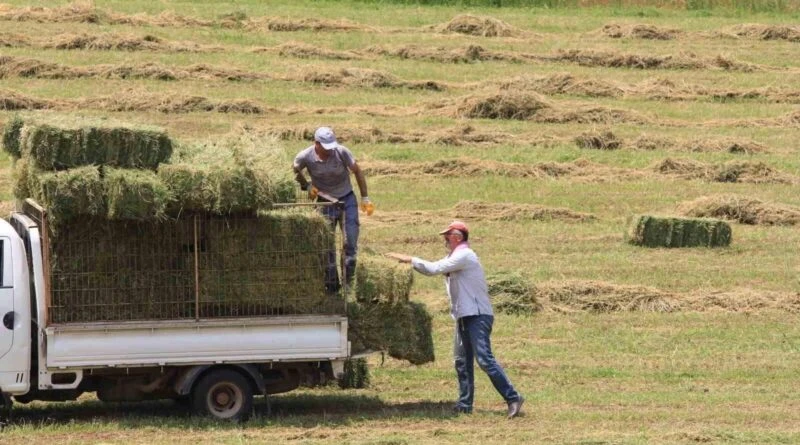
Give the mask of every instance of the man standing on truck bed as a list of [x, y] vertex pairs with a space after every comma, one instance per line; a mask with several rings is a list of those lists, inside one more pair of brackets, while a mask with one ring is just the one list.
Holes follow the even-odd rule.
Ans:
[[[320, 127], [315, 131], [314, 144], [299, 152], [294, 160], [293, 167], [297, 180], [302, 190], [309, 190], [309, 196], [323, 202], [340, 201], [343, 206], [327, 206], [322, 209], [323, 214], [328, 218], [335, 229], [343, 210], [345, 215], [344, 230], [346, 241], [344, 246], [345, 254], [345, 266], [344, 275], [347, 283], [351, 282], [355, 274], [359, 224], [358, 206], [350, 179], [351, 172], [355, 175], [361, 198], [361, 210], [370, 215], [374, 208], [368, 196], [366, 180], [351, 151], [346, 147], [338, 143], [332, 129], [328, 127]], [[337, 291], [340, 287], [337, 271], [335, 252], [330, 252], [325, 275], [326, 288], [330, 291]], [[310, 176], [309, 182], [302, 172], [306, 168]]]
[[516, 417], [520, 412], [524, 399], [515, 389], [492, 353], [490, 339], [494, 317], [483, 268], [476, 254], [468, 244], [469, 230], [462, 221], [454, 221], [439, 234], [444, 236], [445, 245], [449, 252], [447, 256], [436, 262], [430, 262], [419, 258], [397, 253], [388, 253], [387, 256], [405, 263], [410, 263], [415, 270], [425, 275], [444, 274], [446, 290], [450, 298], [451, 314], [456, 322], [454, 345], [455, 366], [459, 387], [459, 398], [453, 410], [460, 413], [471, 413], [474, 399], [474, 360], [487, 375], [495, 388], [508, 404], [508, 419]]

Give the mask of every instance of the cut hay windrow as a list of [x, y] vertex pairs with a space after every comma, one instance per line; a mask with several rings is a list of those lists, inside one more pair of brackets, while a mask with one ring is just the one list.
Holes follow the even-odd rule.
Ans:
[[504, 61], [519, 62], [523, 60], [521, 56], [511, 53], [501, 52], [488, 50], [478, 45], [470, 45], [465, 47], [455, 48], [431, 47], [421, 47], [417, 45], [406, 45], [408, 46], [396, 47], [372, 46], [365, 49], [364, 52], [403, 59], [422, 60], [445, 63], [471, 63], [479, 61]]
[[634, 217], [627, 234], [628, 243], [646, 247], [665, 247], [670, 248], [693, 247], [724, 247], [730, 245], [732, 237], [731, 226], [726, 222], [716, 219], [694, 218], [666, 217], [647, 215], [639, 215]]
[[173, 148], [171, 140], [161, 128], [131, 125], [102, 120], [54, 118], [41, 123], [33, 119], [26, 119], [20, 135], [21, 155], [30, 158], [37, 168], [45, 170], [59, 170], [86, 165], [101, 165], [125, 168], [146, 168], [153, 169], [170, 158]]
[[[523, 91], [533, 91], [544, 94], [568, 94], [595, 97], [622, 97], [626, 91], [620, 86], [614, 83], [600, 79], [580, 79], [569, 73], [556, 73], [548, 76], [520, 76], [505, 80], [499, 81], [499, 89], [516, 92]], [[487, 83], [494, 85], [498, 84], [495, 79]]]
[[352, 352], [385, 350], [391, 357], [408, 361], [413, 364], [422, 364], [431, 362], [435, 359], [432, 335], [432, 317], [427, 311], [424, 304], [416, 302], [410, 302], [398, 304], [366, 303], [353, 302], [348, 304], [348, 338], [352, 341]]
[[273, 48], [254, 49], [253, 52], [274, 52], [283, 57], [310, 58], [317, 59], [340, 60], [356, 60], [363, 59], [363, 56], [349, 51], [336, 51], [327, 49], [317, 45], [312, 45], [301, 42], [288, 42]]
[[590, 131], [582, 133], [574, 139], [575, 142], [578, 147], [587, 149], [610, 150], [616, 150], [623, 144], [612, 131], [608, 130], [603, 132], [595, 131]]
[[584, 222], [596, 220], [594, 215], [574, 211], [564, 208], [554, 208], [528, 204], [519, 204], [503, 202], [460, 201], [453, 208], [453, 217], [457, 219], [472, 220], [494, 220], [507, 221], [536, 220], [574, 222]]
[[552, 107], [543, 97], [533, 93], [522, 93], [516, 94], [507, 93], [503, 94], [494, 94], [479, 96], [472, 96], [461, 99], [460, 103], [454, 111], [454, 117], [493, 119], [526, 120], [532, 118], [541, 110], [547, 109]]
[[681, 300], [671, 293], [644, 286], [617, 285], [596, 281], [568, 281], [566, 282], [553, 282], [543, 283], [537, 286], [537, 295], [540, 300], [546, 302], [547, 309], [563, 312], [585, 311], [598, 313], [639, 311], [646, 312], [672, 312], [681, 310]]
[[396, 261], [390, 260], [379, 255], [362, 253], [359, 256], [356, 268], [355, 284], [356, 298], [359, 302], [367, 303], [398, 304], [408, 302], [413, 282], [413, 271], [406, 265], [400, 264]]
[[699, 179], [714, 182], [749, 183], [764, 184], [768, 183], [775, 184], [794, 184], [800, 181], [797, 177], [777, 170], [762, 162], [744, 161], [729, 161], [723, 164], [706, 164], [699, 161], [684, 159], [675, 159], [667, 158], [655, 164], [653, 168], [658, 173], [680, 177], [684, 179]]
[[744, 224], [759, 225], [800, 225], [800, 208], [792, 206], [769, 203], [753, 198], [732, 194], [724, 194], [722, 195], [704, 196], [691, 201], [682, 203], [678, 206], [678, 210], [681, 214], [692, 217], [719, 218], [733, 221]]
[[763, 40], [784, 40], [792, 42], [800, 42], [800, 26], [796, 25], [775, 25], [753, 24], [740, 24], [723, 31], [739, 37], [752, 38]]
[[610, 24], [605, 26], [600, 30], [600, 34], [613, 38], [634, 38], [652, 40], [672, 40], [681, 34], [681, 30], [659, 27], [654, 25], [644, 24], [627, 24], [623, 25], [617, 24]]
[[509, 314], [525, 315], [529, 315], [539, 311], [543, 308], [536, 294], [536, 288], [534, 284], [524, 277], [518, 272], [497, 272], [486, 277], [488, 288], [488, 292], [492, 300], [493, 307], [498, 311]]
[[468, 14], [462, 14], [455, 17], [447, 23], [430, 27], [434, 32], [445, 33], [454, 33], [484, 37], [515, 37], [522, 36], [524, 33], [503, 21], [492, 17], [479, 16]]

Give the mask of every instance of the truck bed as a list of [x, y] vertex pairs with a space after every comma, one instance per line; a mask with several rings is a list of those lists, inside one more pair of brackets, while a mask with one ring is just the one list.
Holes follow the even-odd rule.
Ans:
[[282, 361], [298, 361], [343, 359], [348, 356], [347, 331], [347, 318], [342, 316], [323, 315], [319, 316], [290, 316], [212, 320], [180, 320], [174, 321], [95, 323], [52, 325], [45, 329], [46, 362], [48, 368], [63, 369], [78, 368], [154, 366]]

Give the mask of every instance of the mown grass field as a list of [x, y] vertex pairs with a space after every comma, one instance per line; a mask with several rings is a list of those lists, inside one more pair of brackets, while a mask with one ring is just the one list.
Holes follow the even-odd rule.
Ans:
[[[790, 0], [755, 14], [742, 2], [738, 8], [656, 8], [653, 2], [610, 2], [612, 7], [503, 8], [370, 2], [306, 1], [181, 2], [101, 1], [90, 3], [5, 1], [0, 7], [0, 121], [14, 114], [106, 116], [163, 127], [180, 140], [213, 138], [243, 127], [276, 135], [290, 156], [309, 144], [308, 135], [319, 125], [332, 125], [367, 173], [375, 215], [362, 218], [361, 247], [437, 258], [445, 253], [436, 231], [457, 216], [472, 225], [471, 241], [489, 274], [515, 270], [539, 286], [566, 292], [579, 287], [596, 289], [600, 299], [621, 293], [666, 295], [676, 304], [673, 312], [626, 311], [598, 312], [550, 304], [534, 315], [497, 314], [493, 339], [497, 356], [527, 400], [524, 417], [506, 422], [504, 404], [479, 372], [475, 415], [455, 417], [448, 412], [457, 391], [451, 359], [452, 328], [441, 280], [417, 276], [413, 296], [434, 314], [435, 363], [421, 366], [371, 357], [372, 386], [364, 390], [321, 389], [298, 391], [259, 402], [254, 420], [238, 427], [195, 419], [171, 403], [104, 405], [88, 396], [81, 403], [16, 405], [14, 422], [0, 433], [0, 443], [486, 443], [636, 444], [641, 443], [800, 443], [800, 262], [797, 254], [800, 236], [800, 13]], [[733, 243], [725, 249], [646, 249], [624, 243], [626, 226], [635, 214], [681, 215], [692, 200], [731, 195], [760, 203], [760, 215], [774, 215], [773, 224], [733, 222]], [[612, 150], [581, 148], [575, 138], [611, 132], [618, 143]], [[446, 29], [468, 13], [491, 25], [474, 35]], [[12, 168], [5, 152], [0, 188], [4, 209], [12, 208]], [[497, 116], [480, 115], [494, 99], [504, 104]]]

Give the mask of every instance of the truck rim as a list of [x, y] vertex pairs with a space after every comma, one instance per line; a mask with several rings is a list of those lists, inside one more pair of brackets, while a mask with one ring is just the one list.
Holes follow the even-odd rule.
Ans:
[[209, 389], [207, 396], [207, 405], [210, 411], [215, 417], [222, 418], [228, 418], [233, 417], [242, 409], [244, 396], [242, 390], [236, 385], [229, 382], [218, 382]]

